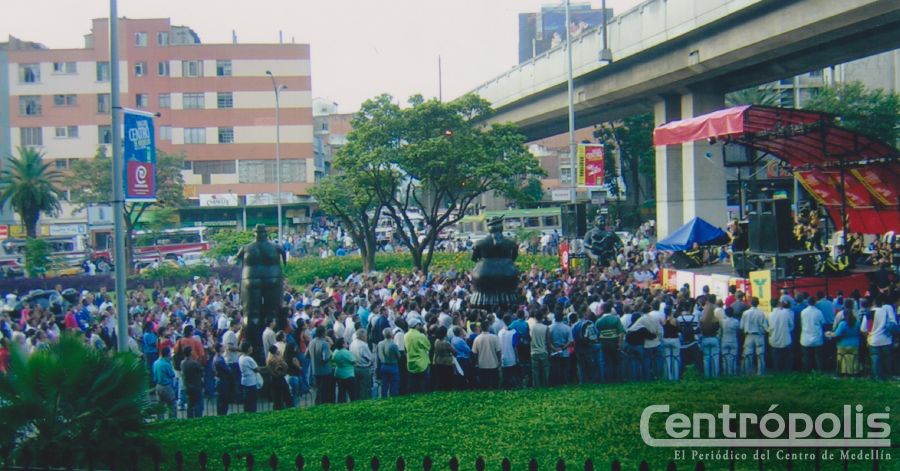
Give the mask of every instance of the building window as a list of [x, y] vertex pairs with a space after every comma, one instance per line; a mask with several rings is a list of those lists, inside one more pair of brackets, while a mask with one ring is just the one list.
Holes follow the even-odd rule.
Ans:
[[198, 175], [225, 174], [236, 174], [236, 166], [234, 160], [213, 160], [211, 161], [194, 161], [192, 167], [193, 174]]
[[77, 138], [79, 133], [78, 132], [78, 126], [64, 126], [60, 127], [55, 127], [55, 138]]
[[64, 169], [68, 168], [68, 161], [65, 159], [55, 159], [54, 164], [56, 169], [64, 170]]
[[160, 46], [167, 46], [169, 43], [169, 33], [167, 32], [157, 32], [157, 45]]
[[20, 129], [20, 139], [22, 147], [33, 146], [43, 146], [42, 131], [42, 127], [25, 127]]
[[188, 61], [182, 61], [182, 75], [185, 77], [203, 77], [203, 61], [199, 60], [190, 60]]
[[233, 92], [217, 92], [217, 108], [223, 109], [226, 108], [233, 108]]
[[110, 111], [110, 103], [111, 99], [110, 94], [97, 94], [97, 112], [101, 114], [108, 114]]
[[32, 96], [19, 96], [19, 103], [20, 115], [27, 116], [39, 116], [42, 114], [41, 97], [37, 95]]
[[158, 75], [161, 76], [169, 76], [170, 72], [169, 71], [169, 62], [167, 61], [162, 61], [158, 63]]
[[98, 144], [111, 144], [112, 142], [111, 127], [108, 125], [99, 125], [98, 128]]
[[221, 77], [224, 76], [232, 76], [232, 64], [231, 60], [217, 60], [216, 67], [216, 75]]
[[165, 141], [171, 141], [172, 139], [172, 133], [171, 126], [161, 126], [157, 129], [159, 129], [159, 136], [160, 140]]
[[146, 47], [148, 44], [148, 36], [146, 32], [139, 32], [135, 33], [135, 46], [142, 47]]
[[184, 144], [206, 144], [206, 128], [184, 128]]
[[110, 66], [109, 62], [96, 62], [96, 80], [99, 82], [106, 82], [110, 80]]
[[[239, 160], [238, 175], [239, 183], [274, 183], [276, 179], [276, 168], [274, 160]], [[292, 159], [290, 160], [282, 160], [282, 183], [293, 182], [306, 182], [306, 159]]]
[[205, 97], [204, 93], [183, 93], [183, 109], [205, 109]]
[[134, 66], [134, 73], [136, 77], [141, 77], [145, 75], [147, 70], [147, 63], [145, 62], [137, 62]]
[[140, 93], [135, 95], [135, 106], [138, 108], [147, 108], [149, 105], [149, 94]]
[[53, 96], [53, 100], [54, 106], [60, 107], [67, 106], [77, 106], [77, 95], [73, 94], [58, 94]]
[[19, 64], [19, 83], [40, 83], [40, 64]]
[[171, 97], [169, 93], [161, 93], [158, 97], [158, 107], [161, 109], [167, 109], [171, 108]]
[[234, 128], [230, 127], [218, 127], [218, 143], [223, 144], [229, 144], [234, 143]]
[[77, 67], [76, 62], [53, 62], [53, 74], [77, 74]]

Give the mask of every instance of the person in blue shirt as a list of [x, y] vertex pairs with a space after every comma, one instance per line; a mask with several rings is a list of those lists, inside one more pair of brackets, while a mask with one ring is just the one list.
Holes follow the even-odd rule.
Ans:
[[837, 340], [837, 347], [836, 358], [839, 376], [856, 376], [859, 372], [859, 367], [858, 356], [860, 341], [860, 330], [856, 316], [853, 307], [854, 303], [852, 299], [847, 299], [844, 304], [844, 308], [842, 318], [834, 332], [826, 332], [826, 336]]
[[89, 307], [90, 303], [86, 298], [82, 302], [82, 308], [76, 312], [76, 319], [80, 328], [82, 332], [86, 333], [90, 328], [92, 321], [90, 312]]
[[[149, 370], [152, 374], [154, 362], [158, 359], [158, 336], [153, 330], [153, 324], [150, 322], [146, 322], [144, 326], [142, 340], [142, 351]], [[152, 384], [156, 384], [155, 379], [154, 379]]]
[[[166, 405], [169, 412], [169, 418], [172, 419], [176, 418], [176, 395], [174, 387], [175, 372], [171, 362], [171, 351], [168, 347], [164, 347], [160, 353], [159, 357], [153, 364], [152, 368], [153, 378], [156, 384], [156, 390], [158, 401]], [[161, 421], [164, 417], [164, 413], [160, 412], [159, 417]]]
[[551, 343], [550, 348], [550, 384], [554, 386], [568, 384], [570, 376], [569, 353], [569, 348], [574, 342], [571, 327], [564, 322], [565, 317], [562, 309], [558, 309], [554, 316], [554, 322], [550, 325], [549, 334]]

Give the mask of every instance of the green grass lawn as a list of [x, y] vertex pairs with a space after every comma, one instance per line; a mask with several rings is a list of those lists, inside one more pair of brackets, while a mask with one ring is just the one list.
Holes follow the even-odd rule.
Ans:
[[[421, 469], [422, 457], [430, 455], [437, 469], [448, 469], [448, 460], [455, 455], [461, 463], [460, 469], [473, 469], [476, 457], [484, 457], [487, 469], [499, 469], [503, 457], [509, 457], [513, 469], [527, 469], [528, 460], [536, 458], [542, 470], [554, 469], [557, 458], [564, 458], [569, 469], [581, 469], [586, 458], [592, 458], [596, 470], [609, 470], [612, 460], [621, 460], [623, 470], [636, 470], [641, 460], [649, 461], [651, 470], [663, 469], [675, 456], [675, 448], [653, 448], [644, 444], [639, 433], [640, 416], [646, 405], [669, 404], [674, 412], [720, 412], [722, 404], [730, 404], [733, 411], [763, 414], [775, 403], [786, 418], [788, 412], [804, 412], [814, 416], [828, 411], [840, 415], [844, 404], [862, 404], [867, 412], [883, 412], [886, 406], [900, 407], [900, 382], [878, 383], [863, 379], [849, 380], [809, 374], [713, 380], [688, 379], [678, 383], [654, 383], [588, 386], [502, 392], [474, 392], [440, 393], [273, 412], [165, 422], [152, 426], [152, 434], [160, 440], [168, 469], [174, 468], [172, 456], [176, 450], [184, 451], [188, 470], [195, 467], [199, 451], [209, 452], [211, 469], [222, 469], [220, 457], [227, 450], [234, 460], [252, 451], [259, 467], [275, 452], [282, 464], [278, 469], [293, 469], [294, 458], [302, 452], [309, 469], [320, 469], [321, 456], [328, 454], [334, 469], [343, 469], [346, 455], [354, 456], [358, 469], [369, 469], [368, 462], [377, 455], [383, 464], [391, 464], [402, 455], [412, 469]], [[890, 418], [892, 445], [900, 445], [900, 421], [896, 409]], [[900, 448], [893, 448], [890, 461], [881, 461], [881, 470], [900, 470]], [[787, 462], [778, 459], [774, 449], [764, 469], [787, 469]], [[852, 460], [849, 469], [872, 470], [871, 460]], [[684, 450], [688, 459], [677, 462], [679, 469], [695, 469], [690, 449]], [[706, 461], [706, 470], [728, 469], [728, 461]], [[796, 460], [793, 470], [815, 469], [813, 460]], [[758, 470], [756, 461], [735, 463], [738, 470]], [[662, 437], [663, 420], [652, 421], [653, 437]], [[822, 469], [843, 469], [842, 461], [822, 461]], [[754, 450], [742, 450], [752, 457]]]

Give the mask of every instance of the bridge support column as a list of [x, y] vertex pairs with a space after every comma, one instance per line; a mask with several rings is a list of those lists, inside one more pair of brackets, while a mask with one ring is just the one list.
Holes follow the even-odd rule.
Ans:
[[[695, 217], [700, 217], [712, 224], [724, 229], [727, 223], [726, 194], [726, 171], [718, 149], [706, 141], [695, 141], [682, 144], [682, 159], [683, 223]], [[686, 119], [724, 108], [724, 94], [717, 91], [702, 91], [681, 95], [681, 118]]]
[[[656, 188], [656, 210], [657, 238], [665, 237], [684, 223], [683, 218], [684, 207], [682, 185], [682, 145], [669, 145], [667, 146], [656, 146], [655, 170]], [[668, 96], [655, 103], [654, 110], [654, 122], [656, 126], [681, 118], [681, 102], [679, 96]]]

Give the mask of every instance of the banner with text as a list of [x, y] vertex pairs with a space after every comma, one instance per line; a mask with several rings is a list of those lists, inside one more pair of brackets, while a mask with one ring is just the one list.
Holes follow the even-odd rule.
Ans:
[[125, 186], [125, 201], [130, 202], [151, 202], [156, 201], [156, 150], [155, 145], [153, 115], [126, 109], [123, 113], [124, 131], [123, 170], [125, 174], [123, 179]]
[[597, 187], [604, 185], [604, 146], [600, 144], [579, 144], [577, 149], [578, 165], [578, 186]]

